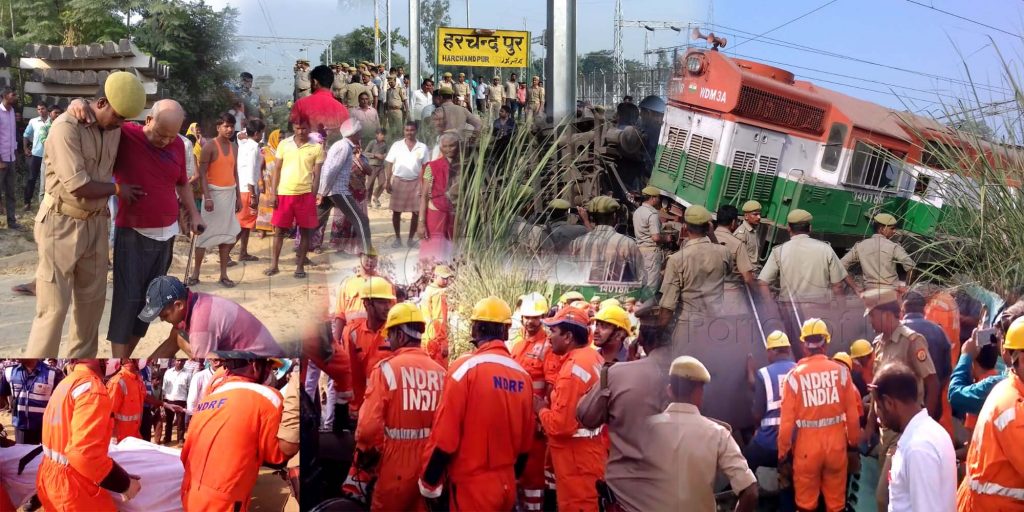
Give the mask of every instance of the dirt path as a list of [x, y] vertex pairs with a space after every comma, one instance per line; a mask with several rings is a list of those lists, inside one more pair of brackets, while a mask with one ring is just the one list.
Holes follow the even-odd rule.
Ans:
[[[269, 264], [272, 237], [261, 239], [252, 237], [249, 251], [260, 258], [259, 262], [243, 263], [229, 269], [228, 276], [239, 285], [227, 290], [216, 283], [219, 273], [216, 257], [207, 255], [202, 268], [201, 283], [194, 289], [228, 298], [237, 302], [260, 318], [279, 342], [289, 351], [297, 350], [300, 333], [310, 320], [319, 317], [340, 281], [352, 273], [358, 264], [358, 257], [329, 249], [326, 243], [324, 254], [309, 254], [314, 266], [307, 266], [307, 278], [299, 280], [293, 276], [294, 264], [293, 240], [286, 240], [281, 259], [281, 274], [268, 278], [262, 274]], [[14, 295], [10, 287], [33, 280], [37, 261], [37, 254], [31, 240], [31, 230], [19, 233], [0, 228], [0, 246], [6, 249], [0, 256], [0, 356], [16, 357], [22, 354], [35, 312], [35, 298]], [[372, 240], [382, 254], [381, 266], [398, 284], [415, 280], [417, 249], [391, 247], [394, 240], [390, 211], [370, 209]], [[169, 333], [170, 325], [159, 322], [152, 325], [135, 352], [136, 356], [147, 357]], [[110, 356], [110, 344], [106, 339], [112, 293], [108, 275], [107, 303], [100, 326], [99, 357]], [[188, 240], [181, 238], [175, 245], [175, 255], [169, 274], [182, 278], [189, 248]], [[16, 239], [22, 250], [14, 254], [6, 248]], [[408, 233], [409, 214], [405, 214], [403, 233]], [[31, 216], [21, 220], [31, 227]], [[67, 321], [63, 343], [67, 343]]]

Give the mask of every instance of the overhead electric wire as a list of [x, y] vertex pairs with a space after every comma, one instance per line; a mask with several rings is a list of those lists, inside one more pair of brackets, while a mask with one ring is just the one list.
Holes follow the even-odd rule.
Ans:
[[1006, 30], [954, 13], [940, 9], [930, 5], [913, 0], [906, 0], [907, 2], [945, 14], [958, 19], [984, 27], [1018, 38], [1022, 35], [1019, 34], [1015, 34]]
[[745, 40], [733, 46], [734, 48], [751, 41], [756, 40], [765, 35], [806, 17], [838, 1], [839, 0], [831, 0], [814, 9], [773, 28], [766, 31], [750, 39]]

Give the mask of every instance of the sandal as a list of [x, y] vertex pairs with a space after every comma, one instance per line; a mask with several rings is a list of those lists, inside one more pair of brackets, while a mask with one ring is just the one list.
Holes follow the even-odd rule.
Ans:
[[200, 284], [200, 280], [198, 278], [194, 278], [190, 277], [184, 283], [186, 287], [191, 287]]
[[232, 288], [236, 286], [236, 283], [228, 278], [224, 278], [224, 279], [219, 280], [219, 283], [222, 287], [227, 288]]
[[22, 284], [12, 287], [11, 290], [12, 292], [18, 295], [29, 296], [35, 296], [34, 287], [28, 284]]
[[238, 265], [238, 262], [234, 260], [229, 260], [226, 265], [226, 267], [231, 268], [229, 267], [234, 267]]
[[239, 260], [245, 262], [254, 262], [259, 261], [259, 258], [253, 255], [246, 254], [246, 255], [241, 256], [240, 255]]
[[262, 272], [266, 276], [273, 276], [281, 272], [280, 271], [280, 270], [276, 268], [270, 268], [272, 269], [267, 269]]
[[304, 271], [298, 271], [298, 270], [294, 272], [294, 277], [298, 279], [304, 279], [307, 277], [307, 273]]

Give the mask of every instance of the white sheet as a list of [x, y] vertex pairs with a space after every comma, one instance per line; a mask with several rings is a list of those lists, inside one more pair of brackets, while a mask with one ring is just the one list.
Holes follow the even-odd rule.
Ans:
[[[180, 450], [160, 446], [134, 438], [127, 438], [119, 444], [110, 443], [109, 455], [130, 474], [141, 477], [141, 492], [131, 502], [123, 502], [119, 494], [111, 493], [120, 512], [171, 512], [183, 510], [180, 495], [183, 467], [180, 460]], [[35, 493], [36, 475], [43, 456], [39, 454], [25, 468], [22, 475], [17, 474], [19, 460], [38, 445], [17, 445], [0, 449], [0, 481], [18, 508], [22, 505]]]

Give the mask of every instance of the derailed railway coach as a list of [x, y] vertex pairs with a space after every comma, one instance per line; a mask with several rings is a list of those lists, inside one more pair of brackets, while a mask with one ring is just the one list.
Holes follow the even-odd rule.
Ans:
[[[871, 218], [878, 213], [890, 213], [900, 219], [901, 230], [928, 238], [936, 234], [936, 228], [955, 208], [978, 206], [977, 197], [951, 197], [972, 189], [980, 195], [982, 187], [971, 181], [972, 159], [984, 158], [991, 164], [1022, 161], [1020, 150], [984, 142], [958, 132], [934, 120], [862, 100], [800, 80], [787, 70], [724, 55], [716, 50], [692, 49], [676, 62], [650, 183], [684, 205], [701, 204], [714, 211], [722, 204], [738, 205], [751, 198], [763, 204], [760, 260], [766, 258], [770, 247], [787, 239], [784, 229], [787, 214], [798, 207], [814, 215], [813, 236], [827, 241], [840, 253], [871, 233]], [[968, 186], [961, 182], [951, 188], [949, 180], [967, 180]], [[960, 158], [956, 169], [948, 168]]]

